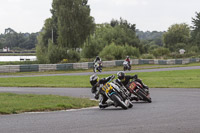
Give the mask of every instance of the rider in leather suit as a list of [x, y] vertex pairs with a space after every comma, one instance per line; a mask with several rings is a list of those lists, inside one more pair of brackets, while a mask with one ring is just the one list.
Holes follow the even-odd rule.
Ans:
[[[149, 93], [149, 89], [148, 86], [147, 86], [144, 84], [143, 84], [142, 80], [138, 79], [138, 76], [136, 75], [132, 76], [128, 75], [124, 75], [126, 74], [122, 71], [120, 71], [117, 73], [118, 79], [115, 81], [120, 85], [122, 85], [126, 87], [126, 89], [128, 84], [130, 81], [130, 79], [135, 79], [135, 81], [139, 82], [143, 87], [147, 93]], [[138, 98], [136, 97], [132, 97], [132, 100], [134, 100], [138, 101]]]
[[108, 82], [115, 78], [115, 76], [113, 75], [105, 78], [99, 79], [99, 77], [98, 76], [94, 74], [95, 75], [90, 76], [90, 83], [92, 86], [91, 92], [96, 96], [93, 98], [98, 99], [99, 99], [99, 95], [101, 95], [99, 104], [99, 108], [104, 108], [108, 107], [112, 105], [114, 105], [114, 103], [112, 102], [106, 102], [108, 99], [106, 95], [105, 96], [105, 92], [102, 91], [101, 87], [102, 87]]

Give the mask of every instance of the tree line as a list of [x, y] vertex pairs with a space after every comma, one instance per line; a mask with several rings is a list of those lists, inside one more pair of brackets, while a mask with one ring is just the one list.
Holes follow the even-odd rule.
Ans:
[[5, 30], [4, 34], [0, 34], [0, 49], [5, 48], [3, 47], [8, 47], [13, 50], [29, 50], [34, 49], [36, 44], [37, 44], [37, 36], [39, 35], [39, 31], [38, 33], [18, 33], [13, 30], [14, 29], [9, 28], [5, 29]]

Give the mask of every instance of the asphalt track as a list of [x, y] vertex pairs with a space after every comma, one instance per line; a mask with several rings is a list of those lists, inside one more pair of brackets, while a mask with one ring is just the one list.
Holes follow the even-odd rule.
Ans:
[[[166, 88], [151, 88], [151, 94], [153, 101], [152, 103], [134, 102], [133, 108], [127, 110], [123, 110], [120, 108], [110, 107], [106, 109], [101, 110], [97, 107], [87, 109], [73, 110], [64, 111], [46, 112], [26, 113], [11, 115], [0, 115], [0, 133], [105, 133], [165, 133], [200, 133], [200, 89], [196, 89]], [[89, 88], [21, 88], [0, 88], [0, 92], [30, 93], [39, 94], [53, 94], [60, 95], [88, 97], [92, 97], [91, 93]]]
[[[189, 88], [150, 88], [151, 96], [153, 101], [152, 103], [134, 102], [133, 108], [127, 110], [123, 110], [120, 108], [111, 107], [101, 110], [97, 107], [85, 109], [75, 110], [69, 110], [50, 112], [44, 112], [26, 113], [10, 115], [0, 115], [0, 133], [146, 133], [200, 133], [200, 88], [193, 89]], [[93, 97], [90, 91], [90, 88], [44, 88], [10, 87], [0, 87], [0, 92], [28, 93], [35, 94], [49, 94], [70, 96], [79, 97], [87, 97], [91, 98]]]

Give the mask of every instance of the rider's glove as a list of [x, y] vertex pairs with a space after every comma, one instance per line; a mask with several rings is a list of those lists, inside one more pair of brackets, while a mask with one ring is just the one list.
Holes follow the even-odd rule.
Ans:
[[113, 75], [112, 74], [111, 79], [114, 79], [115, 77], [115, 75]]
[[136, 75], [138, 74], [134, 75], [134, 79], [138, 79], [138, 75]]

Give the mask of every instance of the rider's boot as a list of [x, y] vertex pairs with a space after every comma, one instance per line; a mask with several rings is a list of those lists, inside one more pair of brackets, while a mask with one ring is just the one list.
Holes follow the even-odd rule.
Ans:
[[137, 97], [131, 97], [130, 100], [133, 101], [133, 100], [138, 101], [140, 99]]
[[99, 104], [99, 108], [102, 109], [110, 106], [114, 106], [115, 105], [114, 102], [109, 102], [104, 104], [100, 103]]

